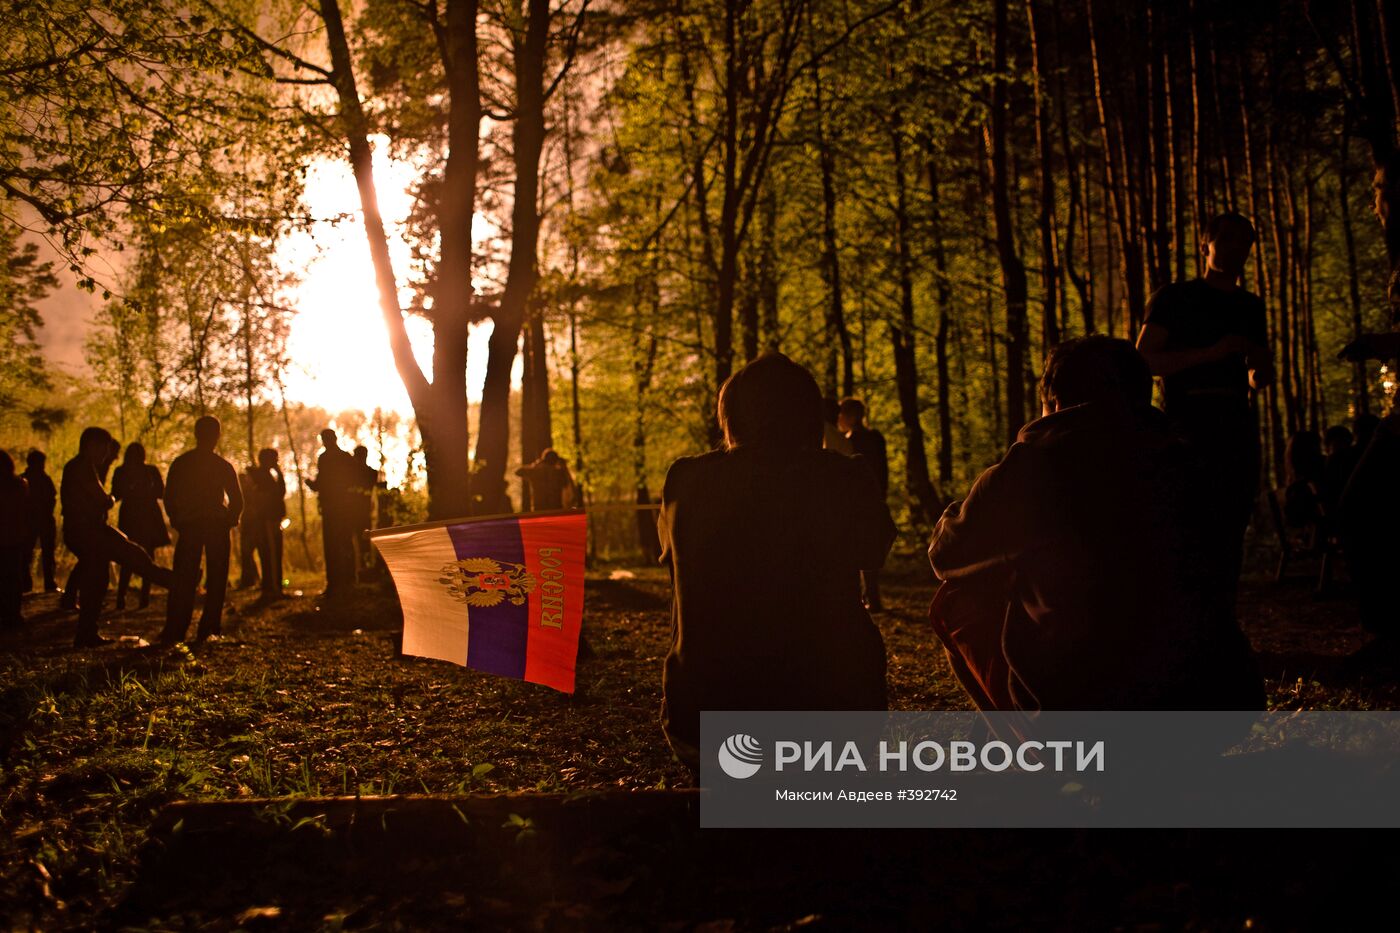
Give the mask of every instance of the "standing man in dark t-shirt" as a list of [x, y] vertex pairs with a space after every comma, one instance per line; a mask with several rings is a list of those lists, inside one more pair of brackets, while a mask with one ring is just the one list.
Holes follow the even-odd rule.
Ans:
[[[848, 441], [852, 455], [865, 464], [875, 478], [883, 498], [888, 498], [889, 468], [886, 442], [880, 431], [869, 428], [865, 423], [866, 407], [862, 400], [847, 397], [839, 403], [837, 425]], [[866, 606], [872, 612], [883, 612], [880, 588], [880, 570], [862, 570], [862, 579]]]
[[1199, 489], [1195, 504], [1213, 519], [1203, 559], [1220, 572], [1220, 585], [1234, 592], [1241, 568], [1243, 539], [1257, 497], [1260, 468], [1259, 431], [1251, 392], [1272, 382], [1273, 366], [1269, 348], [1264, 300], [1246, 291], [1239, 282], [1257, 235], [1251, 222], [1239, 213], [1219, 214], [1208, 223], [1204, 244], [1206, 271], [1203, 278], [1167, 285], [1151, 298], [1137, 345], [1155, 375], [1164, 379], [1166, 413], [1173, 430], [1190, 444], [1210, 481]]
[[235, 468], [215, 451], [222, 433], [219, 421], [211, 416], [203, 416], [195, 422], [196, 447], [173, 460], [166, 479], [165, 506], [178, 535], [173, 560], [176, 582], [169, 599], [166, 627], [161, 636], [162, 645], [173, 645], [185, 640], [193, 611], [202, 557], [206, 565], [206, 596], [195, 639], [198, 643], [221, 634], [221, 621], [228, 580], [231, 546], [231, 530], [238, 525], [244, 502]]

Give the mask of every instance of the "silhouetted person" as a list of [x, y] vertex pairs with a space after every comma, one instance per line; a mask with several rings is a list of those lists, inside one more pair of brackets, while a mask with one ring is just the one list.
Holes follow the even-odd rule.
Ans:
[[1234, 616], [1230, 597], [1201, 578], [1212, 570], [1199, 562], [1199, 510], [1193, 506], [1192, 456], [1170, 433], [1164, 415], [1151, 407], [1152, 379], [1145, 362], [1126, 340], [1097, 336], [1062, 342], [1046, 360], [1041, 392], [1045, 415], [1023, 427], [1002, 461], [979, 476], [965, 500], [950, 505], [935, 528], [928, 557], [942, 583], [929, 612], [954, 670], [976, 704], [984, 710], [1257, 709], [1263, 704], [1262, 685]]
[[1341, 425], [1334, 425], [1328, 429], [1324, 436], [1325, 461], [1323, 483], [1323, 504], [1330, 518], [1335, 519], [1341, 496], [1356, 464], [1358, 453], [1351, 430]]
[[1150, 298], [1137, 345], [1154, 375], [1163, 377], [1166, 413], [1173, 430], [1186, 440], [1203, 463], [1197, 508], [1216, 519], [1205, 545], [1210, 552], [1206, 559], [1219, 569], [1218, 585], [1234, 597], [1241, 570], [1244, 536], [1257, 499], [1260, 470], [1259, 430], [1251, 392], [1273, 380], [1273, 365], [1268, 347], [1266, 310], [1263, 300], [1245, 290], [1239, 282], [1256, 237], [1253, 225], [1242, 215], [1230, 212], [1214, 216], [1207, 226], [1204, 244], [1206, 272], [1203, 278], [1166, 285]]
[[840, 403], [834, 398], [823, 398], [823, 447], [848, 456], [855, 454], [845, 432], [839, 427], [840, 413]]
[[339, 598], [347, 593], [355, 581], [355, 557], [353, 541], [353, 510], [350, 498], [355, 466], [352, 457], [338, 446], [336, 432], [328, 427], [319, 434], [325, 448], [318, 460], [316, 477], [307, 483], [317, 493], [321, 512], [323, 545], [327, 586], [324, 595], [328, 598]]
[[40, 564], [43, 575], [45, 592], [57, 592], [59, 588], [56, 577], [56, 561], [57, 527], [54, 512], [57, 501], [57, 489], [46, 471], [46, 454], [32, 449], [27, 456], [26, 469], [22, 475], [28, 489], [27, 510], [31, 538], [27, 548], [24, 567], [24, 590], [28, 593], [33, 587], [31, 572], [35, 548], [40, 551]]
[[1354, 444], [1357, 449], [1358, 458], [1371, 442], [1381, 422], [1380, 418], [1373, 414], [1363, 413], [1356, 416], [1353, 422]]
[[[1378, 656], [1392, 662], [1400, 657], [1400, 619], [1394, 587], [1395, 568], [1400, 565], [1400, 539], [1395, 535], [1400, 513], [1400, 413], [1393, 408], [1386, 418], [1362, 428], [1359, 415], [1357, 429], [1358, 459], [1339, 506], [1338, 525], [1364, 628], [1378, 637], [1374, 643], [1363, 648], [1363, 657]], [[1339, 358], [1355, 362], [1374, 360], [1392, 364], [1400, 357], [1400, 266], [1392, 265], [1387, 293], [1392, 329], [1388, 332], [1363, 334], [1340, 351]], [[1390, 244], [1400, 237], [1400, 153], [1396, 153], [1383, 165], [1377, 168], [1373, 185], [1374, 211]]]
[[565, 461], [554, 449], [550, 448], [543, 451], [535, 462], [517, 469], [516, 475], [522, 477], [529, 484], [532, 511], [562, 510], [574, 507], [575, 491], [574, 481]]
[[0, 450], [0, 629], [16, 627], [22, 623], [22, 597], [31, 544], [30, 512], [28, 502], [29, 495], [26, 481], [16, 474], [14, 461], [7, 452]]
[[262, 517], [258, 513], [258, 502], [253, 490], [253, 477], [256, 467], [250, 465], [237, 475], [244, 503], [244, 509], [240, 516], [238, 528], [239, 556], [239, 572], [238, 589], [248, 589], [259, 585], [260, 575], [256, 559], [263, 527]]
[[235, 468], [216, 452], [222, 429], [217, 418], [205, 415], [194, 422], [195, 447], [174, 459], [167, 474], [166, 508], [177, 534], [173, 564], [177, 583], [170, 596], [166, 625], [159, 641], [167, 647], [186, 640], [200, 578], [201, 560], [205, 563], [205, 599], [196, 634], [196, 643], [221, 635], [221, 620], [228, 582], [232, 529], [237, 526], [244, 505]]
[[250, 471], [253, 510], [262, 526], [255, 530], [262, 585], [260, 599], [265, 602], [275, 601], [282, 598], [282, 565], [283, 543], [282, 522], [286, 515], [286, 484], [278, 462], [277, 450], [266, 448], [259, 451], [257, 466]]
[[1321, 523], [1323, 511], [1323, 488], [1325, 465], [1321, 439], [1315, 431], [1306, 430], [1293, 433], [1285, 446], [1286, 480], [1284, 503], [1285, 517], [1288, 523], [1296, 527], [1316, 526]]
[[107, 523], [107, 515], [115, 501], [104, 489], [104, 478], [119, 448], [107, 430], [90, 426], [80, 434], [78, 454], [64, 465], [59, 492], [63, 518], [62, 531], [64, 543], [78, 560], [68, 585], [77, 590], [78, 621], [74, 645], [80, 648], [100, 645], [109, 641], [99, 635], [98, 624], [109, 581], [110, 563], [115, 562], [159, 586], [170, 587], [174, 578], [170, 570], [155, 565], [147, 551]]
[[720, 391], [717, 414], [725, 436], [723, 449], [675, 461], [666, 475], [658, 531], [673, 583], [673, 635], [664, 670], [662, 724], [677, 756], [692, 769], [697, 766], [700, 710], [881, 710], [887, 708], [884, 642], [861, 601], [859, 572], [880, 567], [897, 533], [874, 476], [861, 462], [823, 448], [822, 396], [812, 374], [783, 355], [765, 354], [730, 377]]
[[[886, 441], [880, 432], [865, 425], [866, 407], [860, 399], [846, 398], [839, 403], [837, 426], [847, 440], [851, 454], [859, 459], [869, 469], [876, 480], [883, 498], [888, 496], [889, 470]], [[878, 570], [867, 570], [862, 573], [863, 592], [867, 607], [874, 612], [882, 612], [883, 608], [880, 590], [880, 575]]]
[[367, 535], [373, 524], [375, 490], [379, 480], [379, 471], [367, 464], [368, 448], [363, 445], [357, 445], [352, 452], [353, 465], [350, 474], [349, 493], [348, 500], [352, 525], [352, 540], [355, 556], [355, 567], [357, 575], [368, 569], [367, 564], [372, 564], [372, 552]]
[[[78, 608], [82, 588], [81, 583], [85, 576], [85, 570], [82, 557], [75, 555], [76, 559], [73, 567], [70, 571], [60, 599], [61, 608], [73, 610]], [[98, 465], [98, 481], [105, 491], [108, 480], [108, 474], [112, 464], [121, 453], [120, 443], [108, 433], [108, 445], [109, 449]]]
[[[160, 502], [164, 494], [164, 485], [159, 469], [146, 461], [146, 450], [139, 442], [127, 445], [123, 463], [115, 468], [112, 475], [111, 494], [120, 504], [117, 527], [153, 558], [157, 549], [171, 544]], [[132, 572], [128, 567], [122, 567], [119, 572], [116, 601], [118, 610], [124, 609]], [[151, 581], [143, 577], [139, 600], [139, 608], [148, 607]]]

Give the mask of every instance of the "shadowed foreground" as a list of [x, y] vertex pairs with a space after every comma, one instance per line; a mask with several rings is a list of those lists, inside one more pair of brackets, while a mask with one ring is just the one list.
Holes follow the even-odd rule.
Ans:
[[[1330, 911], [1361, 906], [1356, 892], [1376, 889], [1400, 857], [1361, 862], [1361, 834], [1313, 833], [959, 831], [906, 833], [696, 831], [689, 775], [673, 760], [656, 724], [660, 664], [669, 636], [667, 579], [655, 570], [632, 570], [628, 579], [591, 578], [586, 629], [596, 656], [582, 663], [575, 696], [427, 661], [391, 659], [397, 611], [389, 594], [361, 591], [351, 609], [319, 612], [308, 597], [256, 612], [241, 593], [227, 639], [189, 654], [156, 652], [127, 643], [86, 653], [63, 647], [72, 622], [45, 596], [26, 606], [33, 621], [28, 638], [5, 637], [0, 658], [0, 919], [5, 927], [87, 928], [96, 923], [168, 928], [248, 926], [414, 928], [426, 926], [642, 928], [713, 921], [717, 930], [896, 920], [961, 927], [1151, 928], [1294, 929], [1319, 925]], [[1303, 578], [1297, 584], [1247, 584], [1241, 610], [1277, 708], [1394, 708], [1397, 690], [1392, 674], [1352, 670], [1341, 659], [1362, 643], [1351, 608], [1342, 601], [1313, 601]], [[896, 709], [962, 708], [965, 704], [923, 618], [931, 587], [914, 568], [887, 581], [890, 612], [878, 618], [890, 655], [890, 696]], [[158, 598], [149, 610], [118, 615], [105, 634], [150, 637], [159, 631], [164, 605]], [[437, 795], [426, 801], [324, 802], [357, 795]], [[1309, 881], [1295, 896], [1275, 881], [1280, 870]], [[244, 800], [230, 812], [204, 803]]]

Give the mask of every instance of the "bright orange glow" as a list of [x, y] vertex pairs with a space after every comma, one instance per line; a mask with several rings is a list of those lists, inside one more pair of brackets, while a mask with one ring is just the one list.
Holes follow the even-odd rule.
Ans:
[[[290, 329], [289, 352], [293, 365], [287, 388], [289, 397], [336, 413], [350, 408], [371, 412], [377, 407], [411, 417], [412, 408], [393, 363], [377, 295], [373, 268], [363, 226], [358, 192], [349, 164], [339, 160], [319, 160], [310, 167], [304, 198], [312, 216], [322, 219], [309, 230], [289, 236], [278, 251], [283, 265], [301, 278], [291, 300], [297, 312]], [[403, 287], [412, 255], [402, 227], [414, 203], [408, 189], [418, 179], [419, 169], [412, 163], [390, 159], [386, 139], [375, 138], [374, 159], [377, 191], [388, 234], [390, 252], [400, 284], [400, 305], [408, 306], [410, 291]], [[480, 396], [490, 324], [472, 330], [468, 359], [468, 393], [473, 399]], [[419, 317], [408, 317], [407, 328], [418, 362], [430, 379], [432, 339], [430, 323]]]

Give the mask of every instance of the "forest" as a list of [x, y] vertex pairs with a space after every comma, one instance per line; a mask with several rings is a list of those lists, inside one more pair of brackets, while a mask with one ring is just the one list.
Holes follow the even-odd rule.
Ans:
[[[662, 703], [671, 704], [684, 590], [770, 651], [716, 650], [710, 681], [745, 665], [765, 686], [811, 664], [823, 690], [859, 666], [870, 692], [780, 709], [969, 713], [1012, 677], [976, 679], [949, 626], [934, 527], [1040, 416], [1042, 379], [1053, 350], [1082, 335], [1137, 338], [1157, 291], [1207, 273], [1203, 242], [1213, 217], [1233, 211], [1254, 224], [1242, 286], [1263, 301], [1274, 379], [1250, 394], [1263, 457], [1212, 460], [1190, 486], [1163, 478], [1180, 463], [1130, 432], [1092, 450], [1123, 459], [1053, 461], [1114, 541], [1052, 527], [1047, 577], [1105, 625], [1047, 665], [1069, 695], [1114, 699], [1046, 709], [1258, 709], [1376, 717], [1400, 703], [1394, 569], [1394, 418], [1363, 448], [1320, 462], [1323, 432], [1392, 413], [1400, 344], [1400, 1], [1352, 0], [18, 0], [0, 5], [0, 467], [40, 450], [64, 494], [58, 561], [26, 590], [14, 570], [32, 569], [39, 484], [2, 476], [0, 615], [0, 928], [35, 929], [1365, 929], [1376, 924], [1363, 892], [1387, 892], [1400, 860], [1376, 848], [1373, 825], [1400, 826], [1400, 809], [1364, 814], [1367, 834], [1077, 828], [838, 832], [700, 829], [701, 776]], [[712, 490], [678, 507], [712, 524], [710, 546], [677, 555], [669, 491], [653, 524], [668, 468], [724, 444], [721, 386], [752, 362], [806, 381], [776, 350], [809, 369], [825, 398], [860, 400], [889, 448], [888, 516], [860, 462], [796, 446], [824, 483], [799, 490], [829, 508], [744, 509]], [[158, 530], [123, 552], [107, 524], [106, 472], [120, 446], [140, 442]], [[171, 508], [172, 459], [219, 445], [226, 484], [202, 483], [216, 507], [185, 522]], [[1297, 473], [1289, 442], [1314, 439], [1324, 486], [1340, 463], [1346, 492], [1294, 520], [1287, 488], [1319, 493]], [[1186, 694], [1149, 694], [1151, 676], [1244, 684], [1239, 704], [1160, 705]], [[154, 601], [104, 603], [111, 560], [159, 577]], [[996, 660], [1026, 577], [997, 575], [986, 615]], [[568, 464], [553, 507], [519, 471], [554, 449]], [[681, 586], [680, 563], [714, 559], [724, 585]], [[222, 549], [241, 513], [239, 582], [225, 594]], [[1064, 783], [1054, 803], [1093, 810], [1099, 785]], [[996, 575], [1013, 562], [1004, 550], [958, 565]], [[411, 628], [452, 634], [428, 650], [405, 644]], [[1148, 351], [1113, 348], [1139, 366], [1146, 398]]]
[[[715, 391], [736, 366], [774, 348], [809, 366], [830, 396], [861, 396], [890, 441], [897, 521], [925, 529], [1039, 410], [1035, 386], [1047, 350], [1085, 332], [1135, 336], [1154, 290], [1201, 272], [1201, 229], [1214, 212], [1239, 210], [1259, 231], [1245, 285], [1265, 299], [1279, 379], [1258, 398], [1269, 486], [1283, 483], [1286, 438], [1382, 409], [1393, 387], [1384, 367], [1336, 362], [1337, 351], [1361, 331], [1385, 329], [1386, 237], [1370, 211], [1372, 169], [1393, 150], [1399, 89], [1389, 66], [1395, 17], [1386, 3], [994, 2], [767, 0], [523, 3], [394, 0], [342, 3], [60, 2], [11, 6], [0, 83], [4, 351], [3, 436], [6, 447], [70, 449], [81, 424], [110, 423], [121, 439], [173, 454], [200, 413], [220, 413], [249, 454], [267, 444], [289, 452], [298, 473], [315, 455], [314, 431], [329, 420], [387, 460], [385, 436], [399, 438], [393, 473], [416, 513], [438, 517], [502, 511], [520, 501], [512, 469], [554, 446], [567, 458], [591, 502], [647, 501], [671, 460], [716, 442]], [[332, 221], [366, 242], [371, 262], [354, 286], [380, 310], [384, 331], [354, 334], [328, 352], [356, 354], [356, 341], [387, 343], [410, 410], [324, 411], [286, 393], [289, 369], [316, 365], [289, 352], [302, 270], [287, 241]], [[46, 362], [41, 308], [48, 293], [76, 287], [94, 293], [82, 369]], [[357, 195], [332, 217], [308, 200], [308, 176], [328, 162], [349, 165]], [[383, 157], [411, 168], [408, 192], [386, 191]], [[379, 202], [406, 193], [412, 206], [400, 224], [386, 221]], [[425, 322], [432, 335], [415, 349], [408, 330]]]

